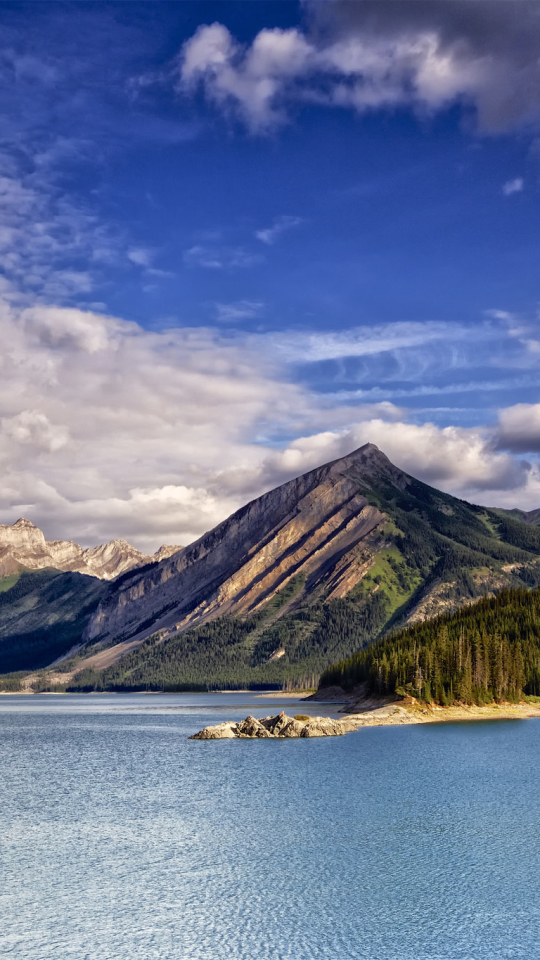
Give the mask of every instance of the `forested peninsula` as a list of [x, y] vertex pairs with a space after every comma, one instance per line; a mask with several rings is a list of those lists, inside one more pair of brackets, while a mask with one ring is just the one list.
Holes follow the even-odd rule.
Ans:
[[348, 691], [362, 684], [366, 695], [377, 696], [412, 696], [419, 700], [444, 706], [460, 703], [479, 705], [504, 701], [517, 702], [525, 695], [540, 696], [540, 590], [503, 589], [494, 597], [483, 599], [454, 613], [408, 627], [379, 640], [326, 670], [321, 677], [320, 688], [336, 685]]

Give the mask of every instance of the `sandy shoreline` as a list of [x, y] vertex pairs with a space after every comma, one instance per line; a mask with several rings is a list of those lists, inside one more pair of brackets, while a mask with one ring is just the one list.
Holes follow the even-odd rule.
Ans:
[[454, 722], [506, 720], [511, 719], [520, 720], [540, 717], [540, 704], [530, 704], [525, 702], [518, 704], [492, 704], [485, 706], [470, 706], [462, 705], [446, 707], [431, 706], [414, 702], [412, 703], [392, 703], [359, 712], [346, 710], [347, 715], [356, 722], [358, 727], [367, 726]]

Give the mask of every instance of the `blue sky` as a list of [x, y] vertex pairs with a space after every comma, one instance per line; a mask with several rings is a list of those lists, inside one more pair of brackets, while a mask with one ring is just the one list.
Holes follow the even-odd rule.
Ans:
[[433, 2], [167, 2], [2, 4], [1, 9], [0, 260], [4, 351], [0, 407], [4, 488], [0, 495], [0, 521], [11, 523], [22, 513], [44, 526], [49, 536], [74, 536], [86, 543], [123, 535], [147, 548], [192, 539], [253, 495], [370, 439], [406, 470], [471, 500], [530, 508], [540, 505], [538, 358], [540, 146], [540, 4]]

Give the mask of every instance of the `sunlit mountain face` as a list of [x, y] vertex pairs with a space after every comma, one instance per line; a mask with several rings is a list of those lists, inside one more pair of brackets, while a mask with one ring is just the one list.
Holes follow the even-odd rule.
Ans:
[[368, 442], [377, 443], [398, 467], [443, 491], [476, 503], [530, 511], [540, 506], [538, 359], [538, 221], [540, 141], [540, 9], [536, 4], [423, 2], [203, 3], [12, 4], [1, 7], [0, 108], [0, 339], [1, 524], [28, 517], [51, 538], [74, 539], [84, 547], [124, 538], [148, 556], [164, 543], [189, 544], [255, 496]]

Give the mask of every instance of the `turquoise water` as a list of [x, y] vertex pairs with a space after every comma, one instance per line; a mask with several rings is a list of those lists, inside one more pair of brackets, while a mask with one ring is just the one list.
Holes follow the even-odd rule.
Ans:
[[540, 724], [538, 720], [365, 729], [334, 740], [189, 742], [186, 737], [208, 723], [278, 711], [332, 713], [321, 705], [281, 703], [247, 694], [158, 696], [1, 697], [0, 702], [0, 954], [26, 960], [359, 960], [489, 960], [540, 957]]

